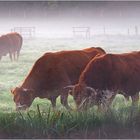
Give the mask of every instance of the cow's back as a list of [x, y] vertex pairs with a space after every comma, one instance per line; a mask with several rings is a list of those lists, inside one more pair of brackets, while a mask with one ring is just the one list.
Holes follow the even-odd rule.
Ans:
[[15, 32], [13, 33], [11, 33], [7, 34], [8, 39], [9, 37], [10, 44], [10, 48], [12, 52], [19, 51], [21, 49], [22, 43], [22, 39], [21, 35]]
[[76, 84], [76, 82], [78, 82], [79, 77], [81, 73], [84, 69], [90, 60], [96, 56], [97, 55], [101, 55], [105, 52], [103, 52], [93, 47], [90, 48], [78, 51], [65, 51], [59, 52], [54, 55], [56, 55], [55, 57], [57, 58], [54, 58], [58, 61], [57, 64], [57, 68], [60, 68], [61, 66], [61, 71], [63, 67], [64, 75], [68, 75], [67, 76], [70, 80], [71, 84]]
[[[123, 90], [129, 93], [132, 93], [140, 90], [139, 84], [140, 82], [140, 52], [134, 52], [132, 53], [128, 53], [128, 54], [112, 56], [112, 60], [114, 65], [112, 66], [113, 68], [112, 72], [113, 70], [112, 81], [114, 78], [114, 85], [117, 81], [117, 84], [121, 90]], [[116, 78], [116, 82], [115, 80]]]
[[138, 89], [139, 87], [138, 83], [140, 82], [140, 75], [139, 77], [140, 69], [140, 52], [134, 52], [136, 53], [118, 54], [106, 54], [102, 56], [96, 57], [98, 58], [93, 58], [87, 66], [81, 75], [79, 80], [81, 83], [84, 82], [88, 85], [95, 88], [96, 89], [107, 89], [114, 90], [119, 89], [126, 92], [133, 92], [140, 89]]
[[83, 50], [88, 56], [92, 58], [96, 56], [96, 55], [100, 56], [101, 55], [106, 54], [105, 50], [104, 50], [100, 47], [95, 47], [97, 48], [93, 47], [89, 47], [91, 48], [87, 48]]
[[47, 53], [45, 54], [37, 60], [33, 67], [31, 71], [25, 80], [23, 84], [23, 87], [27, 87], [29, 84], [31, 87], [38, 88], [45, 88], [43, 87], [50, 89], [62, 87], [69, 84], [74, 84], [77, 82], [82, 71], [90, 60], [95, 56], [98, 54], [95, 54], [91, 56], [91, 53], [89, 56], [89, 50], [88, 53], [85, 51], [80, 50], [82, 51], [77, 50], [79, 51], [64, 51], [53, 53]]

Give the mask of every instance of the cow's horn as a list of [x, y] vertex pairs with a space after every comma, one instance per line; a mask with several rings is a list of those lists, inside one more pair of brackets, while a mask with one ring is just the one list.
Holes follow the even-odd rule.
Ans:
[[91, 91], [96, 95], [97, 95], [97, 93], [95, 89], [91, 87], [87, 87], [85, 88]]
[[22, 90], [26, 92], [29, 91], [35, 91], [32, 89], [22, 88]]
[[64, 89], [73, 89], [74, 87], [74, 85], [71, 85], [64, 87]]
[[25, 92], [29, 90], [30, 89], [22, 88], [23, 92], [24, 90]]

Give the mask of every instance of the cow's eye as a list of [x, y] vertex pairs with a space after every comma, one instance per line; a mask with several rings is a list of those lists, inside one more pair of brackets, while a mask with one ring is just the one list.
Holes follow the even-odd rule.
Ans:
[[85, 93], [86, 96], [89, 97], [90, 97], [92, 93], [90, 92], [92, 91], [87, 90]]

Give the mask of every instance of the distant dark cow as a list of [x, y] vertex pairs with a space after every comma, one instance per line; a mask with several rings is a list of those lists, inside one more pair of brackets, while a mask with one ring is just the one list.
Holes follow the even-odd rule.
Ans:
[[36, 97], [45, 98], [49, 99], [51, 102], [53, 107], [57, 106], [56, 105], [56, 99], [60, 94], [61, 96], [61, 102], [65, 107], [69, 109], [68, 102], [67, 104], [68, 91], [62, 88], [70, 84], [74, 84], [77, 83], [79, 78], [80, 74], [85, 67], [91, 59], [97, 55], [101, 55], [105, 53], [106, 52], [102, 49], [98, 47], [98, 48], [91, 47], [83, 50], [63, 51], [52, 53], [47, 53], [45, 54], [40, 58], [36, 61], [32, 69], [21, 86], [20, 87], [16, 87], [12, 92], [14, 95], [14, 100], [18, 109], [24, 109], [28, 107], [32, 104], [32, 102]]
[[2, 56], [4, 56], [8, 54], [9, 52], [9, 56], [12, 62], [13, 59], [14, 60], [18, 60], [19, 54], [21, 49], [22, 43], [22, 39], [21, 35], [15, 32], [14, 33], [10, 33], [5, 35], [0, 36], [0, 58], [1, 60]]
[[78, 108], [79, 108], [83, 105], [87, 106], [87, 104], [95, 104], [99, 106], [100, 108], [101, 103], [104, 103], [102, 101], [107, 99], [107, 103], [109, 106], [112, 102], [115, 96], [118, 92], [124, 95], [127, 99], [130, 95], [132, 99], [132, 105], [137, 104], [138, 100], [139, 100], [140, 82], [140, 50], [139, 52], [135, 52], [122, 54], [105, 54], [101, 56], [93, 58], [88, 64], [80, 76], [78, 84], [74, 86], [67, 86], [66, 88], [72, 89], [72, 93], [76, 102]]

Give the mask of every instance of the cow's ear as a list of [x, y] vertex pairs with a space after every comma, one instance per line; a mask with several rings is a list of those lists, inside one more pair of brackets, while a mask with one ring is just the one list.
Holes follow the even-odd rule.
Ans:
[[72, 90], [73, 92], [74, 85], [70, 85], [65, 87], [64, 86], [63, 90], [67, 90], [68, 93], [72, 95]]
[[70, 85], [63, 88], [64, 89], [72, 90], [74, 87], [74, 85]]
[[19, 89], [19, 87], [17, 87], [15, 88], [10, 89], [11, 93], [14, 94], [15, 94], [14, 90], [15, 91]]
[[14, 89], [10, 89], [11, 93], [14, 94]]

